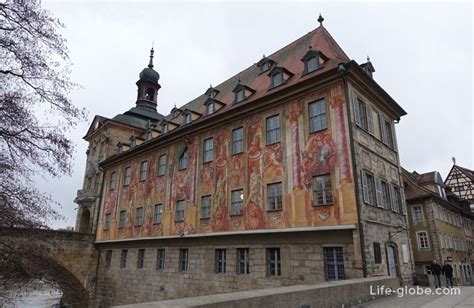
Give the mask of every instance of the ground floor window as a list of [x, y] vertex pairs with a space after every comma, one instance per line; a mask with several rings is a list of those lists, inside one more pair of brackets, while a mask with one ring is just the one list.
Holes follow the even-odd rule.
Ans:
[[138, 249], [137, 260], [137, 269], [142, 269], [144, 267], [144, 263], [145, 249]]
[[237, 273], [238, 275], [242, 275], [249, 274], [249, 249], [247, 248], [238, 248], [237, 251]]
[[324, 252], [325, 270], [326, 280], [340, 280], [345, 279], [343, 251], [342, 247], [325, 247]]
[[179, 252], [179, 270], [182, 271], [187, 271], [188, 269], [188, 249], [180, 249]]
[[226, 273], [226, 249], [216, 249], [215, 252], [215, 272], [218, 273]]
[[128, 250], [123, 250], [121, 251], [120, 268], [124, 268], [126, 267], [127, 257]]
[[110, 268], [111, 264], [112, 256], [112, 250], [107, 250], [106, 253], [106, 268]]
[[156, 269], [159, 270], [163, 270], [165, 267], [165, 249], [158, 249], [157, 252], [157, 260]]
[[267, 260], [267, 275], [270, 276], [280, 276], [281, 274], [281, 265], [280, 248], [267, 248], [266, 254]]

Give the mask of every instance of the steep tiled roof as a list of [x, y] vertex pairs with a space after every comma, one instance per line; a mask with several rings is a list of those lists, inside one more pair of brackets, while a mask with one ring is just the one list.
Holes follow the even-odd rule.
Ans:
[[[283, 67], [294, 75], [284, 84], [273, 90], [269, 90], [271, 81], [267, 73], [260, 74], [259, 68], [254, 64], [243, 71], [228, 79], [214, 88], [220, 92], [214, 97], [227, 105], [217, 113], [223, 112], [233, 107], [234, 97], [233, 90], [240, 80], [241, 84], [245, 85], [255, 90], [255, 93], [242, 103], [247, 103], [253, 101], [277, 90], [285, 88], [302, 80], [309, 76], [320, 74], [334, 68], [340, 63], [350, 61], [350, 59], [325, 28], [321, 26], [267, 57], [276, 62], [278, 66]], [[303, 76], [304, 64], [301, 59], [310, 48], [318, 50], [330, 59], [324, 63], [322, 68]], [[205, 113], [204, 104], [208, 96], [203, 94], [179, 108], [181, 109], [190, 109], [201, 113]], [[170, 120], [173, 115], [168, 115], [165, 119]]]

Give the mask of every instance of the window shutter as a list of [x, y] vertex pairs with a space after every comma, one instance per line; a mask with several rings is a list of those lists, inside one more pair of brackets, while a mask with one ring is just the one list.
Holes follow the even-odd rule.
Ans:
[[400, 187], [400, 194], [402, 210], [403, 214], [405, 215], [407, 214], [406, 203], [404, 191], [404, 188], [402, 187]]
[[361, 112], [359, 103], [357, 99], [357, 96], [354, 95], [353, 99], [354, 117], [355, 122], [358, 126], [362, 126], [361, 119]]
[[393, 142], [393, 150], [397, 151], [398, 153], [398, 147], [397, 143], [396, 132], [394, 124], [392, 122], [391, 126]]
[[395, 198], [396, 198], [394, 191], [394, 188], [392, 184], [389, 184], [389, 189], [390, 187], [389, 191], [390, 193], [391, 207], [392, 211], [397, 211], [395, 210], [396, 206], [396, 202]]
[[371, 106], [367, 102], [366, 107], [368, 132], [373, 135], [375, 134], [374, 124], [373, 117], [373, 110]]
[[363, 195], [363, 199], [365, 203], [368, 203], [369, 201], [369, 197], [368, 184], [367, 180], [366, 173], [365, 171], [362, 171], [362, 177]]
[[385, 130], [384, 119], [383, 115], [380, 115], [379, 118], [379, 122], [381, 134], [381, 139], [384, 144], [386, 144], [386, 134]]
[[375, 182], [376, 198], [376, 202], [378, 207], [382, 207], [383, 208], [384, 206], [383, 201], [384, 203], [383, 196], [381, 179], [377, 177], [375, 177]]

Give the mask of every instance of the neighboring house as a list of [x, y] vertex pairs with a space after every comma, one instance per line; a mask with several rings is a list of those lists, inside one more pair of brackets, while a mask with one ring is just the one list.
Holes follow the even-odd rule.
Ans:
[[474, 171], [454, 164], [444, 182], [445, 185], [451, 188], [451, 190], [456, 196], [462, 200], [468, 201], [471, 206], [471, 211], [474, 204]]
[[413, 244], [413, 253], [415, 264], [415, 273], [420, 274], [429, 274], [430, 263], [436, 259], [440, 264], [445, 261], [450, 262], [454, 269], [454, 274], [459, 284], [470, 284], [471, 279], [472, 265], [470, 261], [470, 252], [465, 234], [465, 227], [470, 228], [473, 217], [468, 210], [468, 206], [447, 190], [439, 173], [435, 171], [422, 174], [403, 170], [403, 175], [410, 228], [411, 239]]
[[[98, 269], [97, 297], [109, 299], [113, 303], [130, 303], [296, 284], [309, 284], [344, 279], [390, 275], [405, 283], [411, 283], [413, 269], [395, 127], [405, 112], [373, 78], [374, 69], [370, 61], [361, 65], [350, 59], [325, 28], [321, 16], [319, 27], [215, 87], [210, 87], [203, 94], [164, 117], [157, 113], [159, 76], [151, 63], [140, 75], [136, 107], [118, 118], [129, 117], [119, 131], [129, 133], [130, 141], [121, 135], [119, 146], [99, 164], [104, 176], [95, 244], [103, 257]], [[101, 130], [93, 125], [86, 140], [90, 140]], [[149, 123], [157, 129], [147, 134], [145, 123]], [[110, 135], [115, 136], [112, 126], [116, 119], [109, 120]]]

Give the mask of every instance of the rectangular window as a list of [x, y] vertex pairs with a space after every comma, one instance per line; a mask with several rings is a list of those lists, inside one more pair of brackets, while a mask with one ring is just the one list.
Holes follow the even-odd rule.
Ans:
[[205, 196], [201, 197], [201, 218], [205, 219], [210, 218], [211, 214], [211, 200], [212, 200], [210, 195]]
[[128, 186], [130, 184], [131, 180], [131, 167], [126, 167], [124, 173], [124, 186]]
[[154, 219], [154, 224], [160, 224], [161, 222], [162, 212], [163, 208], [162, 204], [157, 204], [156, 206], [155, 204]]
[[188, 166], [188, 148], [186, 147], [183, 151], [179, 158], [179, 162], [178, 165], [179, 170], [186, 169]]
[[312, 181], [313, 197], [313, 206], [332, 205], [333, 203], [333, 197], [331, 179], [331, 174], [323, 175], [313, 177]]
[[244, 100], [245, 98], [245, 90], [243, 89], [238, 90], [235, 94], [235, 98], [237, 103], [238, 103]]
[[[426, 250], [424, 249], [429, 249], [429, 244], [428, 239], [427, 232], [423, 231], [421, 231], [417, 232], [418, 247], [421, 251], [421, 249]], [[455, 245], [449, 245], [452, 247]]]
[[360, 99], [356, 97], [353, 104], [354, 108], [354, 116], [356, 125], [357, 125], [363, 129], [366, 130], [367, 125], [366, 116], [366, 110], [364, 104]]
[[247, 248], [237, 248], [237, 274], [240, 275], [250, 274], [249, 267], [249, 249]]
[[186, 205], [185, 200], [178, 200], [176, 204], [175, 217], [175, 221], [184, 221], [185, 209]]
[[145, 266], [144, 265], [145, 249], [138, 249], [137, 258], [137, 269], [141, 269]]
[[381, 247], [380, 242], [373, 242], [374, 254], [375, 263], [377, 264], [381, 264], [382, 262]]
[[116, 187], [117, 178], [117, 174], [115, 171], [111, 173], [110, 181], [109, 184], [109, 188], [110, 190], [114, 190]]
[[203, 162], [205, 163], [213, 161], [213, 155], [214, 157], [213, 151], [214, 147], [213, 142], [213, 138], [209, 138], [203, 141]]
[[226, 249], [216, 249], [215, 252], [215, 272], [218, 273], [226, 273]]
[[368, 132], [372, 135], [375, 135], [375, 130], [373, 114], [373, 110], [370, 104], [366, 104], [367, 123], [367, 128]]
[[108, 270], [111, 266], [112, 254], [112, 250], [108, 250], [107, 249], [106, 254], [105, 266]]
[[279, 182], [278, 183], [268, 184], [267, 187], [267, 197], [268, 209], [269, 211], [280, 210], [282, 209], [282, 184], [283, 183]]
[[160, 271], [164, 270], [165, 266], [165, 249], [157, 249], [157, 258], [156, 269]]
[[392, 126], [391, 122], [386, 119], [386, 118], [382, 116], [380, 117], [380, 121], [382, 136], [382, 142], [392, 149], [394, 148]]
[[159, 156], [158, 165], [157, 175], [160, 176], [161, 176], [165, 175], [166, 171], [167, 159], [167, 155], [165, 154]]
[[188, 270], [188, 249], [180, 249], [179, 252], [179, 269], [182, 273], [183, 272]]
[[126, 268], [127, 258], [127, 256], [128, 250], [122, 250], [121, 253], [120, 264], [120, 268]]
[[270, 276], [280, 276], [281, 274], [281, 265], [280, 252], [280, 248], [267, 248], [266, 250], [267, 266], [267, 275]]
[[208, 104], [207, 107], [207, 114], [209, 115], [214, 113], [215, 109], [215, 104], [212, 102]]
[[376, 202], [378, 207], [385, 208], [384, 198], [383, 193], [383, 188], [381, 179], [377, 177], [375, 177], [375, 184]]
[[278, 115], [274, 115], [276, 116], [268, 117], [266, 120], [266, 144], [269, 145], [277, 143], [281, 142], [280, 141], [280, 116]]
[[392, 209], [393, 211], [398, 213], [402, 213], [402, 206], [401, 199], [400, 188], [394, 185], [391, 185], [392, 189]]
[[382, 181], [381, 181], [383, 197], [385, 209], [390, 210], [391, 204], [390, 191], [389, 186], [386, 182]]
[[374, 176], [363, 170], [362, 174], [363, 182], [362, 180], [363, 188], [363, 194], [364, 202], [367, 204], [371, 205], [375, 205], [375, 196], [374, 181]]
[[136, 209], [135, 226], [141, 226], [143, 223], [143, 207], [140, 207]]
[[341, 280], [345, 279], [343, 251], [342, 247], [324, 247], [324, 256], [325, 268], [326, 280], [330, 281], [333, 280]]
[[191, 115], [192, 114], [188, 113], [184, 115], [184, 123], [187, 124], [191, 123], [192, 117], [191, 119]]
[[422, 207], [420, 206], [413, 206], [412, 210], [413, 214], [413, 220], [416, 221], [423, 221], [423, 216]]
[[143, 181], [147, 179], [148, 171], [148, 161], [142, 161], [140, 165], [140, 181]]
[[126, 210], [121, 210], [119, 213], [119, 226], [117, 227], [121, 228], [124, 228], [126, 223]]
[[281, 85], [283, 82], [283, 74], [281, 73], [276, 73], [271, 77], [272, 83], [272, 87], [275, 87]]
[[104, 221], [104, 230], [106, 230], [110, 229], [111, 219], [112, 218], [111, 213], [107, 213], [109, 214], [105, 214]]
[[231, 215], [238, 215], [242, 214], [243, 200], [244, 198], [243, 189], [237, 189], [239, 190], [235, 190], [231, 191]]
[[241, 153], [245, 150], [244, 149], [243, 127], [239, 127], [241, 128], [234, 129], [232, 132], [232, 153], [233, 155]]
[[325, 101], [323, 99], [318, 101], [310, 103], [308, 106], [309, 106], [309, 111], [310, 131], [311, 133], [323, 130], [327, 128], [327, 124], [326, 107]]

